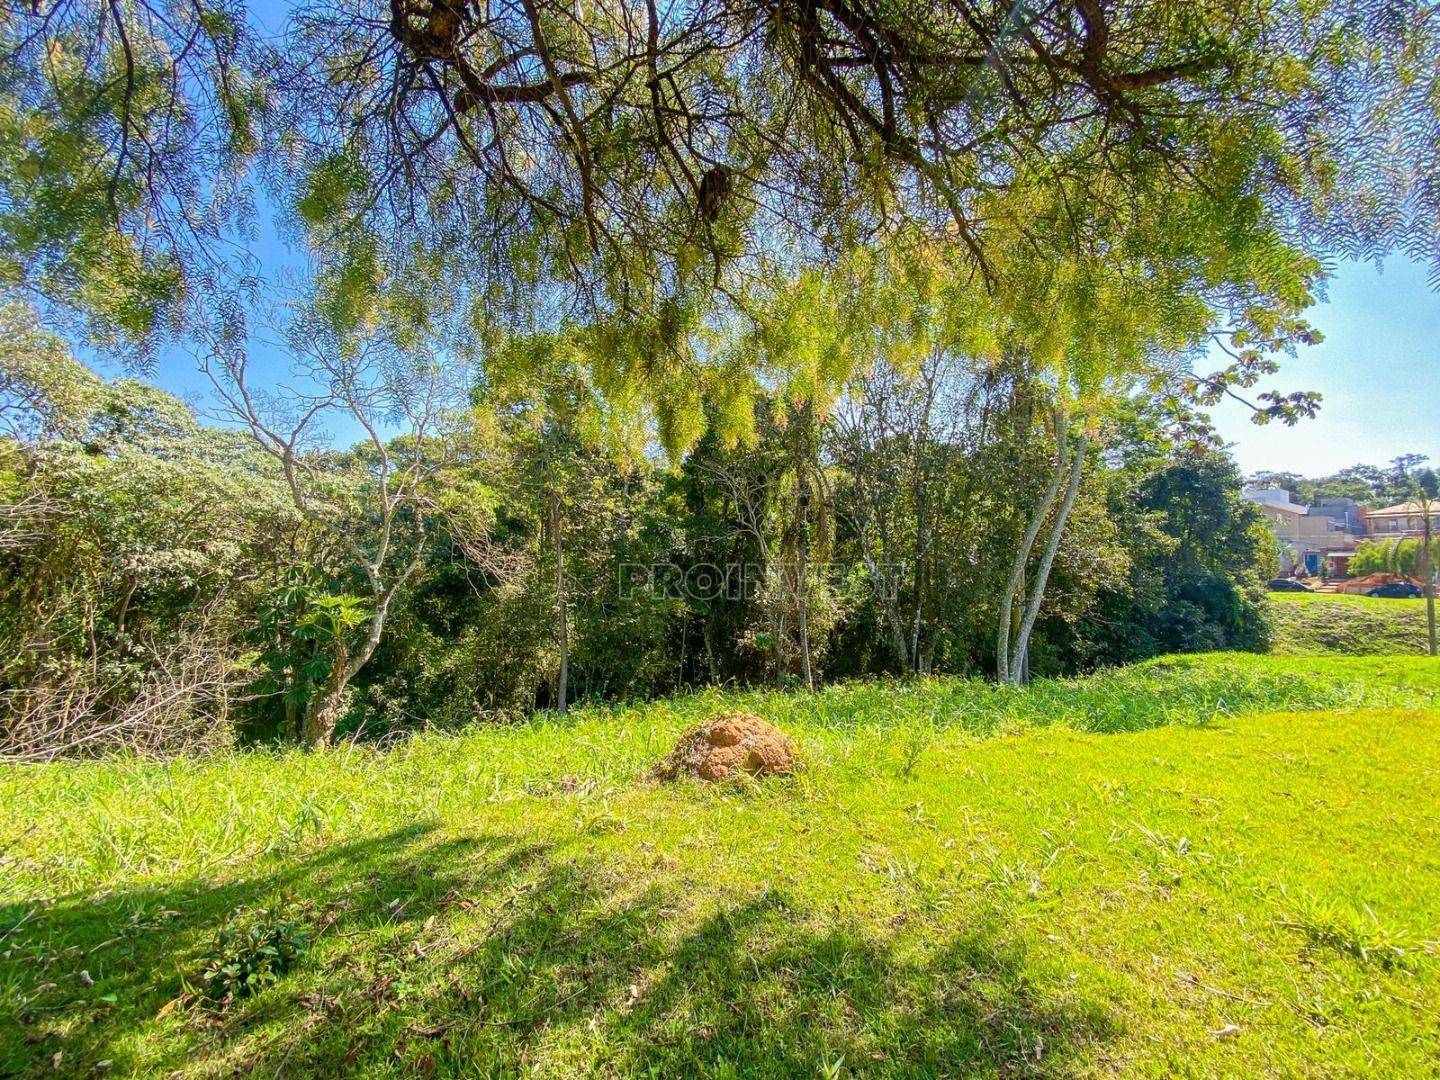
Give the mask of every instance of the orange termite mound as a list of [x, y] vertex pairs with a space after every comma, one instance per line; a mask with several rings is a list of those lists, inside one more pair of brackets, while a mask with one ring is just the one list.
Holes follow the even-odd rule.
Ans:
[[758, 776], [788, 773], [795, 767], [792, 743], [780, 730], [758, 716], [738, 711], [718, 716], [687, 732], [657, 771], [662, 779], [670, 780], [689, 776], [712, 782], [731, 779], [741, 772]]

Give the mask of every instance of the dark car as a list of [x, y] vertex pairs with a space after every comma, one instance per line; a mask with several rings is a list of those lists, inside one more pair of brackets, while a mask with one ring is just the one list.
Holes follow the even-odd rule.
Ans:
[[1369, 591], [1366, 595], [1371, 597], [1384, 598], [1400, 598], [1415, 599], [1423, 596], [1423, 590], [1415, 584], [1404, 582], [1394, 582], [1381, 585]]
[[1310, 586], [1299, 580], [1287, 577], [1274, 578], [1268, 582], [1268, 590], [1279, 592], [1314, 592]]

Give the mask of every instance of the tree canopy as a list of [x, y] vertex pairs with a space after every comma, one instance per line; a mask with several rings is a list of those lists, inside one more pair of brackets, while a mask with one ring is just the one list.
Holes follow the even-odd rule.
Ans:
[[262, 33], [244, 3], [64, 1], [5, 10], [0, 98], [0, 275], [87, 319], [99, 332], [142, 341], [176, 329], [202, 330], [235, 348], [243, 338], [244, 285], [255, 267], [236, 251], [254, 229], [252, 184], [313, 256], [320, 305], [343, 330], [403, 327], [472, 343], [498, 332], [606, 328], [590, 358], [626, 387], [650, 386], [664, 411], [744, 372], [768, 380], [795, 372], [756, 370], [767, 355], [716, 347], [782, 325], [801, 340], [819, 335], [836, 310], [813, 311], [799, 327], [792, 299], [808, 272], [841, 273], [857, 253], [927, 245], [957, 281], [987, 300], [969, 306], [973, 332], [1083, 368], [1238, 331], [1233, 379], [1244, 380], [1310, 299], [1325, 257], [1403, 251], [1436, 260], [1438, 15], [1421, 2], [1063, 2], [708, 0], [684, 3], [422, 0], [299, 3], [274, 34]]

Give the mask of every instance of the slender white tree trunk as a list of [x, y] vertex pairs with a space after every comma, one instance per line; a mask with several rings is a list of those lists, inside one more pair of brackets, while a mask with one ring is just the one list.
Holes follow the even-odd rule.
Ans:
[[1050, 571], [1065, 527], [1079, 489], [1088, 441], [1082, 434], [1074, 449], [1065, 496], [1051, 529], [1043, 556], [1030, 591], [1029, 600], [1010, 661], [1011, 679], [1017, 685], [1028, 676], [1028, 645], [1044, 594]]
[[1040, 529], [1059, 496], [1067, 467], [1066, 424], [1062, 413], [1057, 407], [1055, 414], [1057, 453], [1056, 465], [1044, 495], [1032, 515], [1025, 534], [1016, 551], [1007, 585], [1002, 595], [997, 632], [997, 678], [1001, 683], [1011, 682], [1010, 647], [1014, 602], [1020, 592], [1026, 566]]

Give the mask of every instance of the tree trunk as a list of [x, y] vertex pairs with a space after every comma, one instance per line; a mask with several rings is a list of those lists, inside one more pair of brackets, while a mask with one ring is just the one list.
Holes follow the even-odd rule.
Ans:
[[928, 563], [933, 532], [929, 510], [930, 482], [926, 463], [930, 437], [929, 408], [927, 403], [925, 418], [921, 425], [915, 472], [916, 480], [912, 491], [916, 507], [916, 538], [912, 584], [914, 598], [909, 648], [914, 674], [922, 673], [921, 639]]
[[997, 679], [1002, 683], [1011, 682], [1010, 651], [1012, 612], [1015, 599], [1020, 592], [1025, 569], [1039, 531], [1058, 497], [1067, 467], [1066, 426], [1063, 414], [1057, 407], [1055, 414], [1057, 451], [1056, 466], [1042, 499], [1032, 515], [1025, 534], [1016, 552], [1007, 584], [1002, 596], [997, 632]]
[[1010, 662], [1011, 678], [1016, 685], [1028, 677], [1028, 646], [1056, 552], [1080, 485], [1088, 439], [1081, 435], [1074, 450], [1066, 492], [1047, 541], [1047, 544], [1030, 591], [1029, 601]]
[[1425, 518], [1421, 554], [1423, 570], [1422, 581], [1427, 611], [1428, 637], [1428, 652], [1431, 657], [1437, 656], [1437, 625], [1436, 621], [1434, 573], [1432, 563], [1433, 532], [1431, 523], [1430, 506], [1428, 501], [1424, 506]]
[[[866, 546], [862, 546], [862, 556], [870, 575], [877, 599], [882, 605], [900, 673], [911, 669], [907, 638], [896, 602], [896, 584], [888, 572], [882, 574], [880, 567]], [[868, 545], [868, 537], [862, 534], [861, 545]]]
[[560, 657], [557, 684], [557, 708], [560, 713], [566, 713], [568, 706], [568, 664], [569, 660], [568, 615], [561, 516], [557, 494], [551, 489], [551, 530], [554, 549], [557, 623]]
[[917, 662], [917, 672], [924, 676], [930, 675], [933, 669], [933, 656], [937, 644], [934, 636], [932, 636], [927, 645], [924, 655]]
[[797, 579], [795, 592], [797, 601], [797, 626], [799, 635], [802, 665], [802, 675], [807, 689], [813, 690], [814, 685], [808, 624], [808, 594], [809, 492], [807, 484], [802, 490], [799, 506], [800, 518], [797, 542]]
[[115, 629], [117, 636], [124, 636], [127, 618], [131, 601], [138, 586], [138, 578], [126, 574], [126, 583], [115, 617]]
[[868, 571], [877, 600], [881, 603], [890, 632], [892, 647], [896, 656], [899, 672], [910, 671], [911, 662], [904, 628], [897, 605], [895, 581], [889, 573], [888, 550], [882, 539], [881, 557], [885, 559], [886, 572], [881, 573], [881, 566], [870, 549], [871, 538], [868, 521], [857, 516], [855, 520], [862, 558]]
[[[1008, 641], [1018, 641], [1028, 594], [1025, 578], [1023, 572], [1012, 596], [1019, 603], [1013, 610], [1010, 622], [1009, 638], [1006, 645], [1007, 651], [1009, 647]], [[1010, 657], [1008, 653], [1003, 659], [1006, 673], [1005, 680], [1007, 684], [1013, 681], [1013, 673], [1010, 666]]]
[[322, 749], [329, 745], [341, 713], [344, 693], [350, 679], [350, 666], [348, 650], [343, 641], [338, 641], [331, 671], [321, 691], [307, 702], [302, 722], [300, 736], [302, 745], [311, 750]]
[[292, 685], [286, 687], [283, 705], [283, 737], [300, 741], [302, 733], [300, 729], [300, 718], [297, 703], [292, 696], [293, 682], [293, 678], [289, 680]]
[[310, 749], [322, 748], [328, 745], [342, 712], [344, 692], [349, 683], [370, 659], [381, 638], [389, 604], [417, 564], [413, 563], [388, 589], [381, 592], [377, 599], [367, 635], [359, 650], [352, 657], [349, 647], [343, 639], [336, 642], [332, 670], [321, 693], [308, 702], [301, 720], [301, 744]]

